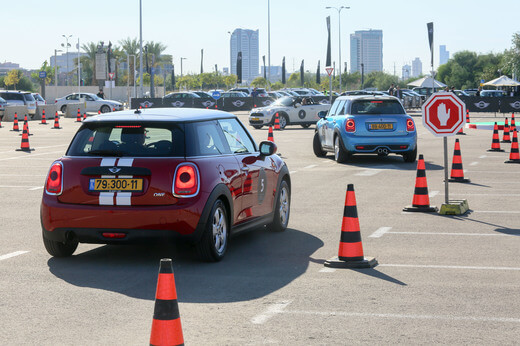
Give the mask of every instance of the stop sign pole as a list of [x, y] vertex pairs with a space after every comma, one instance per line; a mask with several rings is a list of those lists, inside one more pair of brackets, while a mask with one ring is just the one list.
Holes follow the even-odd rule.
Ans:
[[439, 92], [434, 94], [422, 105], [422, 116], [423, 124], [434, 136], [443, 137], [444, 151], [445, 203], [449, 205], [448, 172], [448, 150], [447, 137], [455, 135], [460, 129], [464, 127], [466, 120], [464, 116], [466, 112], [465, 104], [457, 97], [455, 93], [449, 92]]

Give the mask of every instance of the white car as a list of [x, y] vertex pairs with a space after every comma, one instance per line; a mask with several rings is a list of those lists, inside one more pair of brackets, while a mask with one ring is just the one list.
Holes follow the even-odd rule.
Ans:
[[79, 103], [83, 101], [82, 99], [80, 102], [80, 98], [85, 100], [86, 104], [86, 112], [96, 112], [107, 113], [113, 111], [113, 110], [118, 111], [123, 110], [123, 104], [117, 101], [103, 99], [92, 93], [73, 93], [68, 95], [61, 98], [56, 99], [55, 103], [58, 109], [63, 113], [65, 113], [67, 104], [72, 103]]
[[275, 116], [278, 112], [280, 128], [283, 128], [288, 125], [300, 125], [305, 128], [319, 121], [318, 112], [323, 111], [328, 111], [330, 107], [330, 104], [324, 104], [316, 102], [312, 97], [282, 97], [266, 107], [255, 108], [251, 110], [249, 117], [249, 122], [254, 128], [259, 129], [266, 125], [270, 125], [274, 124]]

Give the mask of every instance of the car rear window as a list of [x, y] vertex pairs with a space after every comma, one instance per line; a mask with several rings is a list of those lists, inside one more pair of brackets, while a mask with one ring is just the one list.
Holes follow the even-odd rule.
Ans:
[[11, 93], [7, 92], [9, 93], [1, 93], [0, 96], [6, 100], [13, 100], [24, 101], [24, 98], [22, 94], [18, 93]]
[[31, 95], [33, 94], [23, 94], [23, 98], [24, 96], [25, 101], [30, 102], [35, 102], [35, 100], [33, 96]]
[[376, 114], [404, 114], [406, 113], [399, 101], [395, 100], [358, 100], [353, 102], [351, 108], [351, 115]]
[[176, 124], [155, 122], [129, 123], [98, 122], [96, 123], [85, 123], [80, 129], [74, 138], [67, 152], [67, 156], [104, 156], [113, 157], [128, 156], [151, 157], [185, 157], [184, 128], [183, 124]]

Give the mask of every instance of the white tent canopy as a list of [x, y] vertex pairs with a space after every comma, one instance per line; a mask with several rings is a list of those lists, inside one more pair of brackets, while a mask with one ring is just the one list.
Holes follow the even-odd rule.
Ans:
[[425, 87], [432, 88], [432, 86], [435, 88], [442, 88], [447, 86], [441, 82], [434, 79], [430, 76], [427, 76], [420, 79], [414, 81], [410, 83], [408, 83], [409, 86], [420, 87]]
[[520, 85], [520, 83], [504, 75], [500, 77], [492, 80], [483, 84], [484, 85], [489, 86], [493, 86], [497, 87], [502, 86], [516, 86]]

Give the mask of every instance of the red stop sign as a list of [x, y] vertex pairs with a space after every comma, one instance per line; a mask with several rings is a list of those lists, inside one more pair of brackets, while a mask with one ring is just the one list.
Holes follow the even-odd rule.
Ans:
[[455, 135], [465, 123], [465, 117], [464, 115], [466, 111], [465, 105], [453, 92], [440, 92], [432, 95], [422, 106], [422, 115], [423, 125], [436, 136], [440, 136], [441, 137]]

